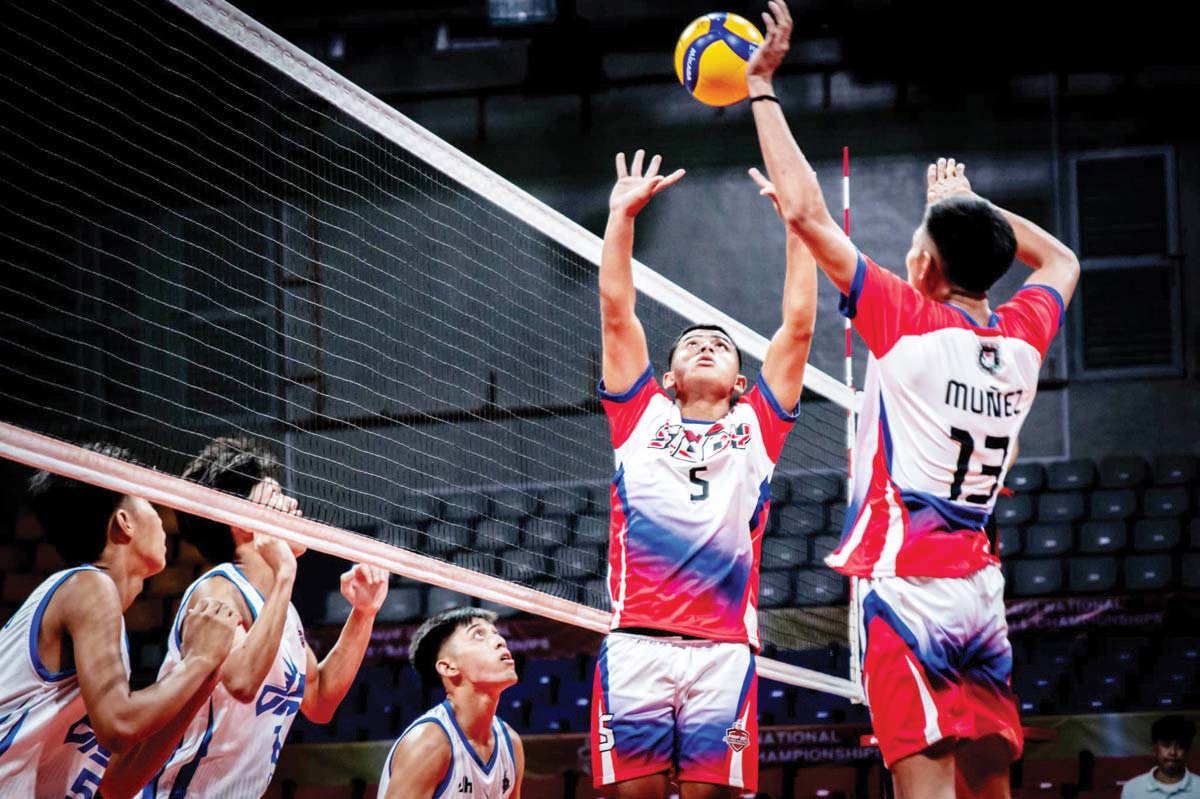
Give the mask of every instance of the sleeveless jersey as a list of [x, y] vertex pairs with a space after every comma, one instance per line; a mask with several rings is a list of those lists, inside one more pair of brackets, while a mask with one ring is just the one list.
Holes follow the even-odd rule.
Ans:
[[616, 395], [599, 386], [615, 452], [616, 472], [610, 490], [609, 587], [613, 605], [612, 628], [649, 628], [758, 647], [757, 603], [761, 541], [769, 513], [770, 478], [799, 410], [784, 411], [762, 377], [722, 418], [714, 421], [687, 420], [655, 379], [650, 367], [626, 392]]
[[391, 764], [396, 748], [413, 729], [422, 724], [437, 724], [446, 736], [451, 746], [451, 762], [449, 768], [433, 794], [433, 799], [509, 799], [517, 776], [512, 744], [506, 725], [497, 717], [493, 717], [492, 728], [495, 744], [490, 761], [485, 764], [460, 729], [448, 699], [444, 700], [412, 723], [394, 744], [388, 754], [381, 776], [377, 796], [383, 798], [391, 781], [403, 777], [391, 774]]
[[[304, 696], [307, 662], [307, 650], [302, 624], [294, 607], [290, 603], [276, 659], [252, 703], [241, 703], [234, 699], [223, 685], [218, 685], [207, 702], [198, 712], [172, 755], [156, 779], [143, 790], [142, 799], [175, 799], [243, 797], [250, 799], [264, 795], [268, 787], [283, 743]], [[205, 579], [227, 578], [240, 592], [256, 621], [265, 599], [234, 564], [224, 563], [203, 574], [186, 592], [171, 630], [166, 657], [160, 671], [160, 679], [180, 662], [181, 623], [192, 593]]]
[[[98, 787], [110, 754], [98, 744], [86, 713], [74, 667], [53, 674], [43, 665], [37, 648], [42, 617], [54, 593], [67, 580], [85, 569], [104, 573], [93, 566], [82, 566], [57, 572], [41, 583], [0, 631], [0, 796], [4, 799], [64, 799], [89, 799]], [[126, 678], [129, 674], [128, 645], [122, 619], [121, 648]]]

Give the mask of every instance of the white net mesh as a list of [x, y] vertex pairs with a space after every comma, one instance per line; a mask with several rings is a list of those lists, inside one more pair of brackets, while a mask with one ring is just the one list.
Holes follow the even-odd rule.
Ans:
[[[226, 27], [223, 37], [171, 4], [139, 0], [115, 5], [87, 0], [17, 0], [5, 6], [0, 47], [0, 242], [0, 343], [0, 420], [66, 441], [113, 440], [133, 449], [139, 459], [173, 475], [214, 435], [245, 433], [269, 442], [286, 460], [288, 485], [309, 518], [573, 602], [606, 610], [605, 568], [611, 449], [596, 394], [600, 342], [593, 239], [387, 109], [216, 2], [187, 3], [196, 16]], [[760, 625], [770, 653], [845, 643], [845, 584], [819, 561], [835, 544], [843, 515], [845, 401], [830, 388], [827, 397], [810, 389], [773, 485], [773, 515], [763, 547]], [[639, 309], [656, 362], [686, 323], [712, 320], [703, 304], [641, 272]], [[751, 379], [762, 355], [761, 337], [737, 329]], [[390, 129], [400, 126], [436, 151], [435, 158]], [[818, 373], [811, 384], [837, 387]]]

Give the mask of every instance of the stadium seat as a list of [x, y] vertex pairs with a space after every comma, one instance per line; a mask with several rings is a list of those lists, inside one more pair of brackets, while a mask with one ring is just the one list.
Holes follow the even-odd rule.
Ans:
[[475, 600], [470, 596], [437, 586], [430, 586], [426, 595], [426, 614], [433, 615], [449, 608], [475, 605]]
[[758, 701], [759, 722], [760, 726], [774, 724], [784, 724], [791, 721], [793, 714], [791, 692], [788, 687], [773, 681], [764, 680], [759, 682]]
[[1137, 513], [1137, 494], [1129, 488], [1120, 490], [1107, 490], [1095, 491], [1091, 498], [1089, 519], [1103, 521], [1124, 520]]
[[828, 520], [826, 505], [818, 503], [804, 501], [797, 503], [787, 504], [778, 508], [778, 517], [775, 528], [775, 533], [782, 537], [803, 537], [824, 531]]
[[1051, 463], [1046, 467], [1046, 488], [1052, 491], [1079, 491], [1091, 488], [1095, 479], [1095, 466], [1091, 460], [1078, 459]]
[[830, 694], [809, 689], [797, 689], [795, 693], [795, 708], [794, 713], [796, 721], [801, 724], [820, 724], [841, 723], [847, 718], [848, 712], [852, 706], [848, 699]]
[[762, 567], [770, 569], [803, 566], [809, 564], [807, 542], [803, 539], [783, 539], [778, 537], [765, 539], [762, 544], [761, 559]]
[[1183, 485], [1164, 488], [1152, 488], [1145, 491], [1143, 498], [1143, 512], [1146, 517], [1153, 518], [1178, 517], [1186, 514], [1189, 509], [1189, 498], [1187, 489]]
[[1133, 538], [1134, 550], [1140, 552], [1152, 552], [1169, 551], [1178, 547], [1181, 542], [1181, 529], [1177, 519], [1141, 519], [1134, 524]]
[[812, 537], [810, 540], [809, 562], [815, 566], [823, 566], [823, 562], [826, 557], [836, 550], [840, 542], [840, 537], [832, 535], [818, 535]]
[[187, 589], [193, 580], [193, 570], [189, 567], [169, 566], [149, 579], [145, 592], [145, 596], [158, 597], [168, 597], [181, 596]]
[[574, 530], [574, 539], [577, 544], [588, 544], [607, 545], [609, 537], [609, 527], [610, 521], [607, 517], [589, 515], [577, 517]]
[[1196, 516], [1191, 518], [1188, 524], [1188, 531], [1189, 549], [1195, 551], [1200, 551], [1200, 516]]
[[426, 554], [442, 557], [447, 557], [457, 550], [475, 548], [475, 533], [466, 523], [450, 522], [437, 522], [428, 526], [418, 548]]
[[1068, 522], [1076, 521], [1084, 517], [1086, 510], [1083, 493], [1043, 493], [1038, 496], [1037, 521], [1045, 523]]
[[1183, 589], [1192, 590], [1200, 590], [1200, 552], [1188, 552], [1182, 556], [1181, 575], [1181, 581]]
[[1155, 485], [1184, 485], [1196, 481], [1197, 473], [1196, 457], [1188, 454], [1177, 454], [1175, 455], [1161, 455], [1156, 457], [1154, 465], [1154, 479]]
[[577, 580], [583, 577], [592, 577], [604, 574], [606, 565], [600, 548], [594, 545], [578, 545], [561, 548], [551, 555], [552, 572], [554, 576], [570, 580]]
[[1126, 557], [1124, 565], [1124, 582], [1126, 590], [1133, 591], [1160, 590], [1169, 586], [1172, 578], [1172, 566], [1170, 556], [1163, 554], [1153, 555], [1134, 555]]
[[1144, 483], [1147, 473], [1147, 465], [1141, 457], [1109, 457], [1101, 460], [1099, 466], [1098, 485], [1102, 488], [1110, 489], [1125, 488], [1134, 488]]
[[1001, 496], [997, 499], [993, 514], [998, 525], [1018, 525], [1027, 523], [1034, 518], [1034, 497], [1030, 494], [1015, 494], [1011, 496]]
[[492, 515], [496, 518], [512, 521], [518, 520], [525, 516], [537, 515], [541, 509], [541, 499], [539, 493], [531, 489], [504, 489], [491, 494]]
[[508, 547], [515, 546], [520, 540], [520, 528], [516, 523], [494, 519], [486, 519], [479, 522], [476, 531], [474, 549], [485, 552], [497, 552]]
[[400, 587], [390, 589], [377, 616], [377, 620], [392, 622], [408, 622], [423, 617], [423, 592], [419, 587], [413, 586]]
[[397, 498], [394, 502], [391, 520], [398, 525], [405, 527], [416, 527], [440, 517], [442, 501], [438, 498], [420, 494], [409, 494]]
[[325, 593], [323, 613], [321, 619], [321, 624], [332, 625], [343, 624], [348, 619], [352, 609], [349, 603], [339, 590], [330, 590]]
[[791, 476], [789, 481], [791, 489], [790, 495], [792, 500], [800, 499], [818, 503], [824, 503], [844, 496], [843, 481], [842, 477], [825, 474], [806, 473]]
[[1013, 465], [1009, 470], [1005, 478], [1005, 486], [1019, 494], [1039, 491], [1045, 486], [1045, 475], [1042, 465], [1038, 463], [1019, 463]]
[[1125, 522], [1115, 521], [1086, 522], [1081, 526], [1080, 531], [1078, 551], [1082, 554], [1109, 554], [1118, 552], [1125, 548], [1127, 541], [1127, 530]]
[[491, 499], [488, 495], [478, 492], [470, 491], [461, 491], [445, 496], [441, 510], [441, 518], [449, 522], [455, 522], [464, 524], [472, 522], [482, 517], [492, 516], [492, 506]]
[[1072, 531], [1070, 526], [1066, 524], [1036, 524], [1031, 526], [1026, 530], [1025, 551], [1026, 556], [1042, 557], [1063, 555], [1072, 549]]
[[1124, 757], [1097, 757], [1092, 768], [1091, 790], [1120, 789], [1124, 784], [1134, 777], [1147, 772], [1156, 765], [1154, 758], [1147, 756], [1126, 756]]
[[[607, 511], [607, 495], [594, 499], [592, 489], [588, 486], [581, 484], [567, 486], [555, 486], [544, 489], [541, 493], [542, 511], [548, 514], [574, 515], [594, 513], [601, 515]], [[595, 510], [593, 506], [601, 506]]]
[[1068, 563], [1068, 590], [1073, 593], [1080, 593], [1112, 591], [1117, 585], [1119, 569], [1116, 558], [1110, 557], [1088, 557], [1078, 556], [1070, 559]]
[[1079, 761], [1077, 757], [1038, 760], [1026, 758], [1021, 761], [1021, 788], [1045, 791], [1055, 791], [1055, 796], [1061, 795], [1063, 787], [1079, 784]]
[[1038, 715], [1057, 712], [1061, 697], [1061, 677], [1056, 674], [1040, 671], [1034, 668], [1028, 667], [1013, 672], [1013, 689], [1016, 694], [1019, 712], [1024, 715]]
[[528, 582], [546, 574], [544, 558], [540, 553], [519, 549], [508, 549], [498, 554], [499, 572], [504, 579], [516, 582]]
[[792, 795], [797, 799], [854, 799], [858, 794], [858, 771], [850, 766], [821, 765], [800, 767], [796, 770]]
[[496, 561], [496, 556], [489, 552], [471, 551], [461, 551], [456, 553], [451, 557], [451, 561], [454, 565], [484, 574], [496, 574], [499, 567]]
[[528, 549], [543, 552], [566, 544], [571, 535], [571, 527], [570, 520], [564, 516], [543, 516], [528, 518], [524, 525], [522, 535], [523, 545]]
[[792, 604], [792, 570], [781, 570], [765, 569], [760, 572], [759, 608], [766, 608], [785, 607]]
[[1063, 582], [1063, 562], [1056, 558], [1040, 558], [1038, 559], [1026, 559], [1013, 562], [1013, 594], [1019, 596], [1034, 596], [1052, 594], [1061, 590]]
[[1018, 555], [1022, 552], [1022, 538], [1020, 528], [1016, 526], [1004, 525], [997, 528], [997, 542], [998, 554], [1002, 557], [1006, 558]]
[[522, 779], [521, 790], [522, 799], [563, 799], [565, 790], [565, 777], [561, 774], [544, 774], [526, 771]]
[[794, 605], [827, 605], [840, 603], [846, 601], [848, 590], [847, 579], [842, 575], [824, 566], [796, 570]]

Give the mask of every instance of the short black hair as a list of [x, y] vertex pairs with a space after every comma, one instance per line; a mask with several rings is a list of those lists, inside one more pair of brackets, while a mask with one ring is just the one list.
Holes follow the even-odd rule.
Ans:
[[[49, 542], [68, 565], [75, 566], [94, 562], [101, 556], [107, 544], [109, 520], [126, 495], [121, 493], [47, 471], [39, 471], [30, 478], [27, 485], [27, 496], [31, 508]], [[128, 450], [109, 443], [96, 442], [84, 445], [85, 449], [128, 462], [135, 462]]]
[[1152, 743], [1165, 742], [1175, 742], [1181, 744], [1184, 749], [1190, 749], [1196, 732], [1196, 726], [1194, 722], [1180, 715], [1168, 715], [1156, 720], [1152, 726], [1151, 733]]
[[441, 679], [436, 669], [438, 655], [444, 643], [460, 627], [467, 626], [476, 619], [482, 619], [489, 623], [494, 623], [498, 614], [488, 610], [472, 607], [456, 607], [440, 612], [423, 622], [414, 635], [409, 650], [410, 659], [423, 681], [429, 686], [441, 686]]
[[954, 196], [937, 201], [927, 207], [923, 224], [927, 233], [937, 248], [946, 279], [954, 285], [971, 292], [986, 292], [1007, 272], [1016, 254], [1016, 239], [1012, 227], [995, 206], [979, 197]]
[[[248, 496], [257, 484], [269, 478], [278, 479], [280, 468], [274, 454], [256, 439], [240, 436], [213, 438], [181, 474], [183, 478], [244, 498]], [[179, 529], [184, 538], [195, 546], [208, 561], [219, 564], [234, 559], [236, 548], [229, 526], [186, 513], [178, 513]]]
[[[690, 333], [697, 330], [710, 330], [719, 332], [728, 338], [732, 344], [734, 338], [721, 326], [714, 324], [694, 324], [684, 329], [674, 340], [669, 350], [666, 365], [667, 370], [670, 370], [674, 354], [678, 346], [685, 337]], [[735, 352], [737, 356], [737, 361], [739, 372], [742, 365], [742, 354], [739, 348], [734, 344]]]

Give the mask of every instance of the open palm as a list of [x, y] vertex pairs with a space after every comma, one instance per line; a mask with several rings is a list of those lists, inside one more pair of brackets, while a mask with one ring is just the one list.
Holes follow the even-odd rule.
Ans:
[[631, 165], [627, 168], [624, 152], [616, 155], [617, 181], [610, 196], [610, 213], [622, 213], [630, 217], [636, 216], [654, 195], [676, 182], [684, 175], [684, 170], [679, 169], [667, 176], [659, 175], [658, 171], [661, 164], [661, 156], [657, 155], [653, 156], [644, 175], [642, 173], [645, 150], [637, 149]]

